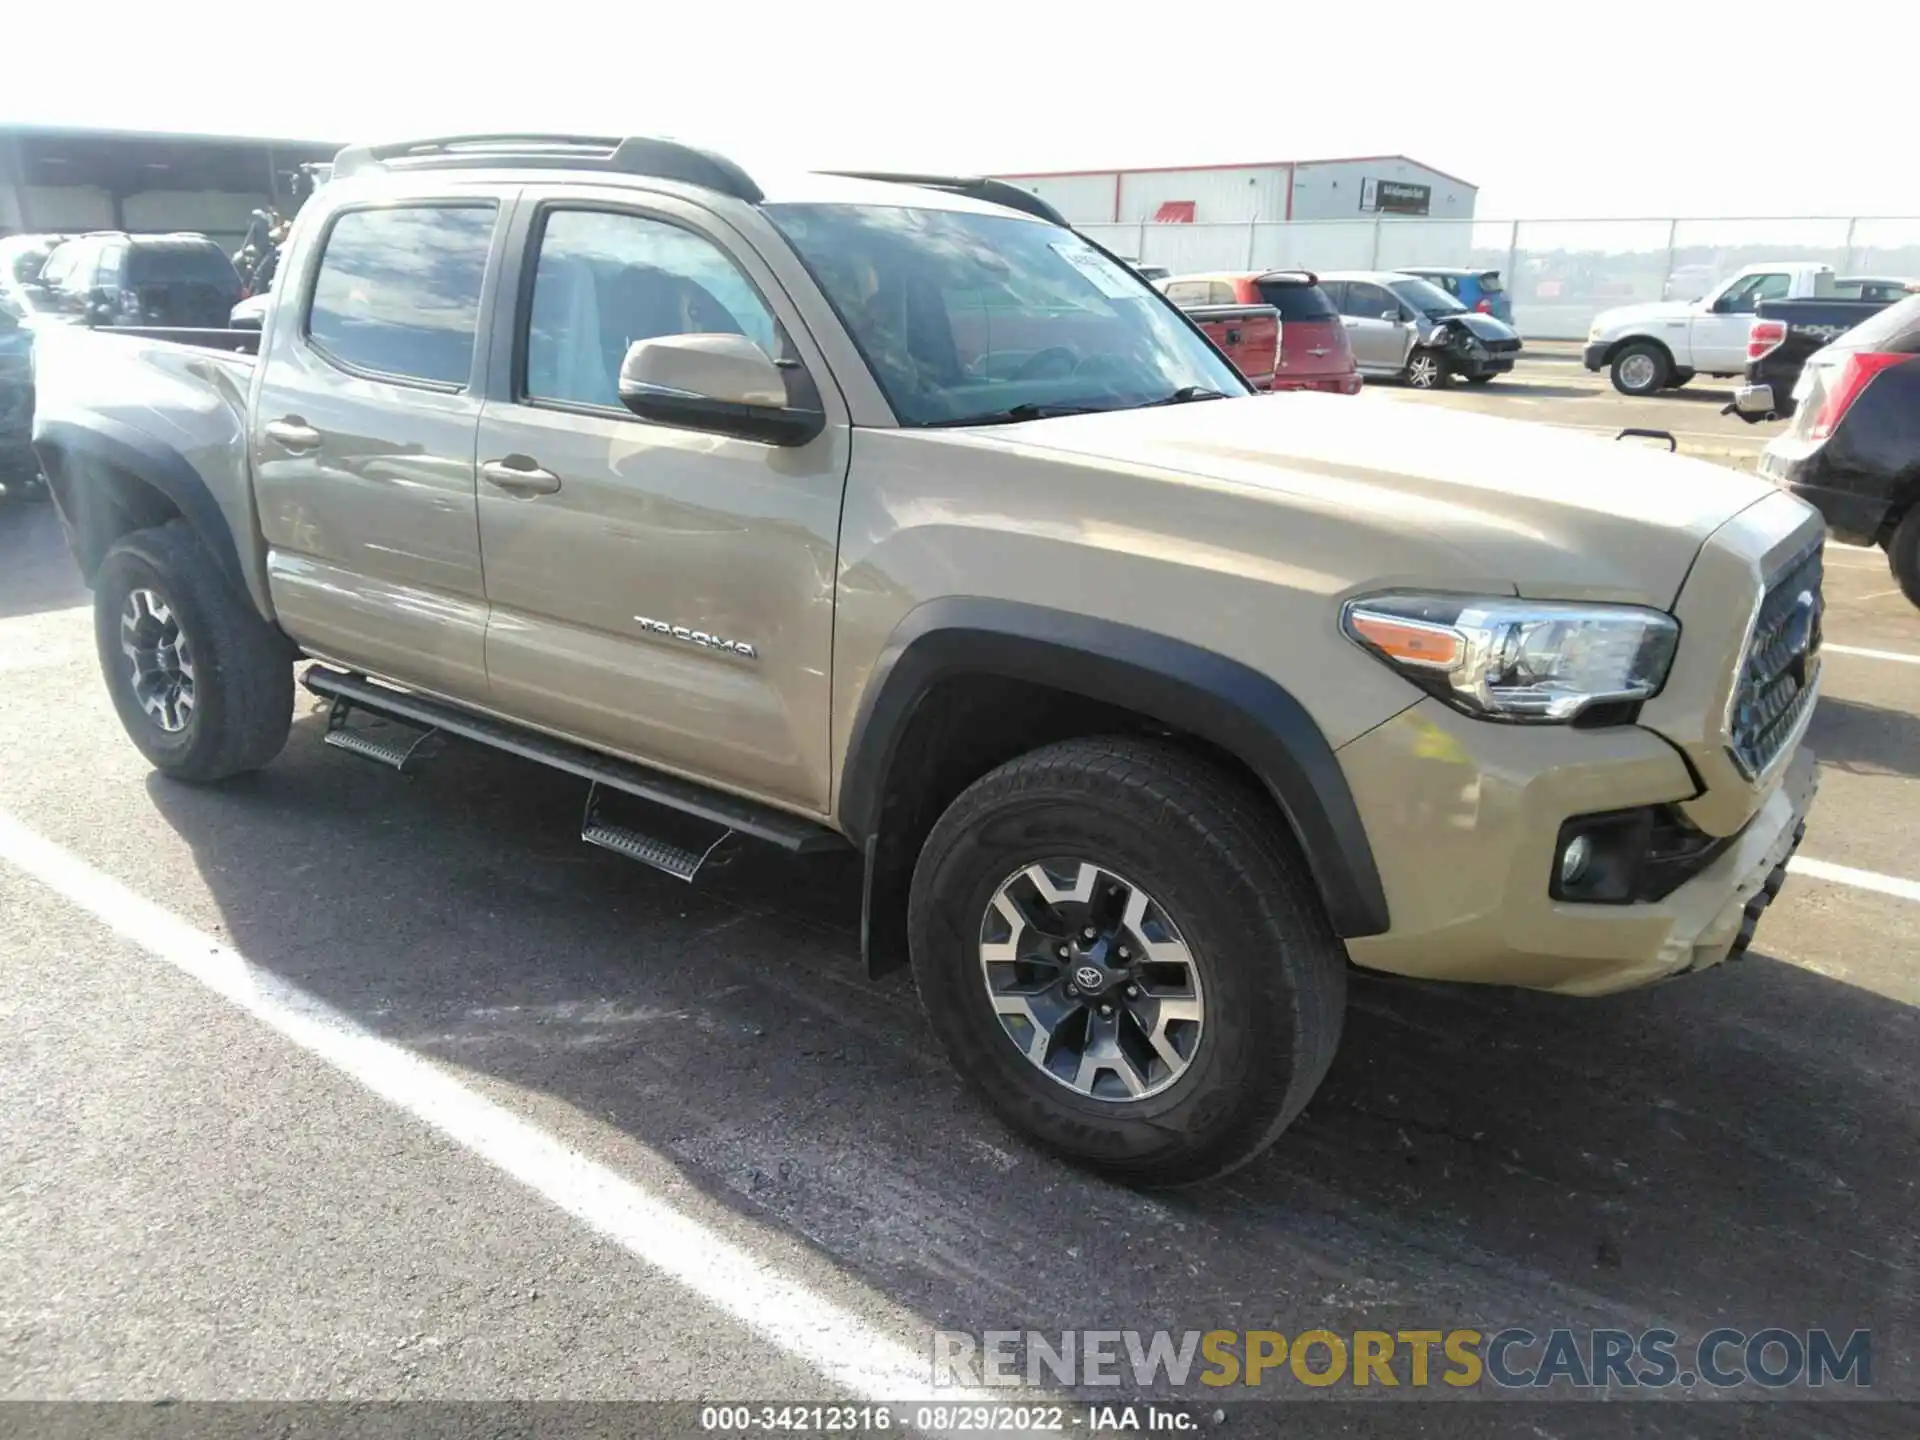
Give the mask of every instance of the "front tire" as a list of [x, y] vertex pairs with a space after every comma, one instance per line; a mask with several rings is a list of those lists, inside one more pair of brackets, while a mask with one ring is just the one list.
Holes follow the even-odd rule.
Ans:
[[1012, 760], [971, 785], [936, 823], [917, 862], [908, 912], [912, 968], [926, 1014], [955, 1068], [1005, 1121], [1070, 1159], [1134, 1184], [1176, 1185], [1218, 1177], [1256, 1156], [1298, 1114], [1325, 1074], [1339, 1040], [1345, 1001], [1345, 956], [1291, 837], [1252, 785], [1165, 742], [1105, 736], [1057, 743]]
[[1454, 375], [1445, 354], [1437, 350], [1421, 347], [1414, 350], [1410, 355], [1402, 375], [1404, 383], [1415, 389], [1434, 390], [1447, 388]]
[[1483, 373], [1465, 377], [1467, 384], [1482, 386], [1489, 384], [1496, 377], [1494, 373]]
[[1613, 357], [1610, 373], [1613, 386], [1620, 393], [1637, 397], [1652, 395], [1666, 387], [1673, 369], [1671, 357], [1663, 347], [1650, 341], [1636, 341], [1623, 346]]
[[161, 773], [189, 782], [216, 781], [264, 767], [283, 749], [292, 719], [292, 654], [284, 640], [233, 587], [183, 520], [128, 534], [108, 551], [94, 578], [95, 641], [103, 674], [122, 724], [137, 747]]
[[1910, 508], [1888, 541], [1887, 550], [1891, 570], [1901, 590], [1912, 604], [1920, 608], [1920, 503]]

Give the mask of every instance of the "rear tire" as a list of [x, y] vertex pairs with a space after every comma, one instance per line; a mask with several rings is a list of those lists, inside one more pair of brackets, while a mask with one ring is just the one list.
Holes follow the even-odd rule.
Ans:
[[[908, 912], [912, 968], [926, 1014], [955, 1068], [1005, 1121], [1070, 1159], [1134, 1184], [1177, 1185], [1215, 1178], [1255, 1157], [1298, 1114], [1325, 1074], [1338, 1042], [1345, 1004], [1345, 957], [1301, 858], [1268, 801], [1240, 779], [1167, 743], [1126, 736], [1062, 741], [1014, 759], [970, 785], [937, 822], [917, 862]], [[1124, 1065], [1090, 1064], [1123, 1051]]]
[[1663, 347], [1651, 341], [1635, 341], [1624, 346], [1613, 356], [1610, 373], [1613, 386], [1620, 393], [1638, 397], [1656, 394], [1666, 386], [1673, 370], [1672, 358]]
[[1887, 542], [1887, 551], [1891, 570], [1901, 590], [1912, 604], [1920, 608], [1920, 504], [1915, 504], [1908, 511]]
[[160, 772], [184, 781], [212, 782], [264, 767], [283, 749], [292, 719], [292, 651], [283, 637], [235, 589], [184, 521], [177, 520], [125, 536], [108, 551], [94, 578], [95, 633], [102, 671], [119, 717], [135, 745]]

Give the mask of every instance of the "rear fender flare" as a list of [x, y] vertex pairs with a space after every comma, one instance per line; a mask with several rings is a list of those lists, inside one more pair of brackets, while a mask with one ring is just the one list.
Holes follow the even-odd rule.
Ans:
[[112, 520], [97, 509], [95, 481], [86, 474], [89, 463], [121, 472], [153, 488], [175, 507], [240, 594], [251, 595], [235, 540], [222, 510], [204, 480], [178, 452], [151, 437], [111, 419], [93, 415], [84, 426], [64, 421], [42, 421], [35, 430], [35, 447], [47, 472], [63, 518], [71, 529], [73, 546], [88, 581], [111, 542], [103, 543], [98, 528]]

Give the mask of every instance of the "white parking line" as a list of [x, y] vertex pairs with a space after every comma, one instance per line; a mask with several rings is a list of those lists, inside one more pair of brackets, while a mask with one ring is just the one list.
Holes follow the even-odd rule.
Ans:
[[1830, 653], [1909, 664], [1920, 664], [1920, 655], [1875, 649], [1849, 646], [1831, 643], [1826, 643], [1821, 646], [1822, 653]]
[[402, 1111], [418, 1119], [804, 1363], [851, 1395], [882, 1403], [923, 1396], [931, 1389], [930, 1361], [830, 1300], [815, 1295], [728, 1239], [469, 1088], [411, 1052], [371, 1033], [346, 1016], [132, 891], [0, 811], [0, 857], [157, 959], [176, 968]]
[[1789, 871], [1822, 880], [1885, 894], [1912, 901], [1920, 901], [1920, 881], [1887, 875], [1809, 858], [1796, 856], [1788, 864]]

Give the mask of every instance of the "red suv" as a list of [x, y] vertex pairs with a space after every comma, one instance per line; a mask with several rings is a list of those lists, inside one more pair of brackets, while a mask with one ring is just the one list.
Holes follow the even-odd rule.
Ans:
[[1278, 357], [1274, 372], [1272, 390], [1315, 390], [1350, 395], [1358, 393], [1362, 384], [1347, 335], [1335, 306], [1319, 288], [1315, 274], [1301, 270], [1274, 270], [1180, 275], [1157, 283], [1177, 304], [1203, 284], [1208, 288], [1205, 304], [1269, 305], [1278, 312], [1281, 332]]

